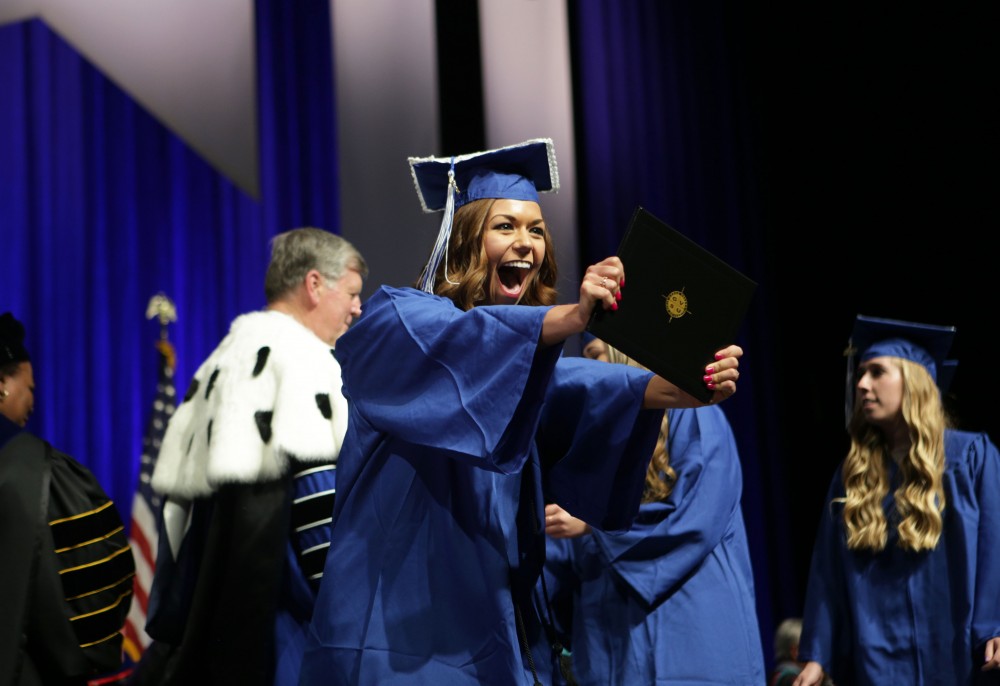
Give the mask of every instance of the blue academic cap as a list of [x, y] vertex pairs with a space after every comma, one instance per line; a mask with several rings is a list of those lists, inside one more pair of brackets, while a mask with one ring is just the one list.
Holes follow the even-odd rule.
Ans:
[[924, 366], [941, 391], [946, 392], [954, 376], [958, 361], [946, 359], [957, 332], [955, 326], [943, 326], [858, 315], [845, 354], [848, 360], [847, 375], [848, 419], [853, 401], [856, 369], [858, 364], [876, 357], [887, 356], [903, 358]]
[[474, 200], [485, 199], [512, 199], [538, 202], [538, 192], [556, 192], [559, 186], [558, 172], [552, 140], [545, 138], [530, 140], [507, 147], [450, 157], [408, 158], [414, 183], [422, 208], [426, 212], [444, 210], [444, 215], [434, 249], [421, 277], [421, 290], [433, 292], [434, 277], [441, 259], [445, 258], [455, 209]]

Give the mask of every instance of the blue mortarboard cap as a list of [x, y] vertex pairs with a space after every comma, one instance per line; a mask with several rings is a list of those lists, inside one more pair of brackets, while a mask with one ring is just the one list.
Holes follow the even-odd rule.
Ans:
[[903, 358], [924, 366], [942, 392], [946, 392], [954, 376], [958, 361], [946, 359], [957, 330], [952, 326], [943, 326], [858, 315], [845, 354], [848, 359], [847, 379], [848, 415], [853, 401], [856, 368], [858, 364], [876, 357], [887, 356]]
[[559, 179], [552, 139], [532, 139], [512, 146], [451, 157], [408, 158], [418, 197], [424, 212], [445, 211], [435, 246], [421, 279], [421, 289], [432, 293], [434, 278], [441, 260], [445, 258], [455, 209], [474, 200], [485, 199], [512, 199], [538, 202], [538, 192], [553, 192], [558, 190]]
[[497, 198], [538, 201], [538, 193], [558, 190], [559, 180], [552, 139], [534, 139], [503, 148], [449, 157], [408, 158], [420, 202], [425, 213], [446, 209], [450, 187], [450, 171], [454, 171], [455, 194], [454, 201], [455, 209], [476, 199]]
[[954, 326], [940, 326], [896, 320], [875, 318], [858, 315], [849, 344], [856, 357], [858, 363], [880, 356], [892, 356], [910, 360], [924, 366], [940, 386], [939, 371], [946, 361], [946, 357], [953, 343], [956, 331]]

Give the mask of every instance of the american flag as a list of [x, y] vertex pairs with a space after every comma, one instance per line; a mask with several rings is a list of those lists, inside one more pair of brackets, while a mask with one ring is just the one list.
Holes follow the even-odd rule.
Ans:
[[139, 479], [132, 506], [129, 538], [134, 554], [136, 570], [132, 605], [124, 629], [124, 644], [127, 662], [136, 663], [151, 640], [145, 631], [147, 607], [155, 566], [158, 536], [157, 531], [157, 521], [161, 506], [161, 497], [151, 489], [151, 478], [167, 424], [176, 407], [176, 392], [174, 379], [175, 353], [171, 344], [164, 338], [157, 342], [159, 357], [159, 370], [156, 394], [149, 423], [144, 437]]

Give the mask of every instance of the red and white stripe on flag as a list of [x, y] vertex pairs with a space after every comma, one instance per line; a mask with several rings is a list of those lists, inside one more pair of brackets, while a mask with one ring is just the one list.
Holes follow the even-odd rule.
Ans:
[[176, 391], [174, 379], [175, 354], [169, 341], [162, 340], [157, 343], [160, 354], [160, 363], [156, 395], [144, 440], [138, 484], [133, 501], [129, 539], [132, 546], [136, 570], [132, 605], [123, 631], [126, 662], [136, 663], [151, 640], [145, 631], [149, 597], [155, 568], [158, 539], [157, 529], [159, 513], [162, 505], [160, 496], [151, 489], [151, 479], [166, 426], [176, 407]]

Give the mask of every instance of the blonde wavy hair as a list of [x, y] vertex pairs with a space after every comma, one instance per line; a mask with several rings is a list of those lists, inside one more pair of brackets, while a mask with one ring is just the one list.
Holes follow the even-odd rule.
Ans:
[[[463, 311], [485, 303], [491, 275], [489, 261], [485, 253], [484, 238], [487, 218], [495, 199], [482, 199], [470, 202], [458, 208], [454, 214], [446, 259], [442, 259], [434, 279], [434, 293], [450, 299]], [[556, 286], [558, 273], [550, 231], [546, 228], [544, 233], [545, 253], [539, 269], [525, 286], [524, 292], [518, 304], [533, 305], [555, 305], [557, 298]], [[422, 275], [414, 284], [418, 289]]]
[[[659, 434], [650, 462], [647, 468], [644, 491], [641, 502], [645, 504], [665, 500], [670, 494], [677, 480], [677, 475], [670, 465], [669, 454], [666, 447], [669, 434], [669, 426], [668, 413], [664, 411]], [[609, 344], [605, 344], [608, 352], [609, 362], [628, 365], [648, 371], [648, 368], [629, 357]]]
[[[900, 368], [903, 387], [901, 409], [911, 443], [909, 451], [899, 464], [899, 484], [893, 493], [894, 503], [891, 517], [896, 523], [899, 548], [916, 552], [935, 548], [941, 536], [943, 525], [942, 513], [946, 505], [943, 481], [945, 464], [944, 435], [948, 420], [935, 382], [923, 366], [905, 359], [892, 357], [890, 362]], [[888, 544], [888, 524], [882, 504], [890, 488], [888, 465], [892, 459], [883, 431], [867, 422], [862, 412], [860, 404], [856, 403], [848, 427], [851, 444], [841, 472], [846, 496], [833, 501], [843, 503], [843, 518], [847, 533], [847, 547], [852, 550], [883, 551]]]

